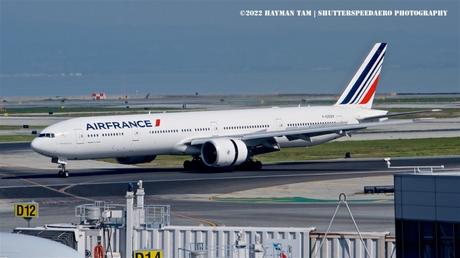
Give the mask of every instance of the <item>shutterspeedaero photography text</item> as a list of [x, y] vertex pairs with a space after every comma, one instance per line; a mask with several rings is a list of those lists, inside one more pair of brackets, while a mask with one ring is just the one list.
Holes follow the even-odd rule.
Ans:
[[325, 17], [446, 17], [448, 14], [448, 10], [438, 9], [420, 9], [422, 10], [412, 9], [409, 10], [405, 9], [384, 10], [350, 9], [241, 9], [239, 15], [245, 17], [310, 17], [314, 18]]

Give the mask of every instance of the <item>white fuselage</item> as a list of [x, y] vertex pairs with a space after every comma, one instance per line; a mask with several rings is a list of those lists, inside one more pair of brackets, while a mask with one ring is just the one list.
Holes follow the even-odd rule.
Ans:
[[[177, 154], [188, 155], [199, 155], [200, 149], [187, 143], [192, 139], [225, 137], [232, 138], [242, 134], [293, 129], [304, 127], [317, 127], [329, 125], [356, 124], [358, 120], [367, 117], [386, 113], [386, 111], [336, 106], [326, 106], [322, 107], [299, 107], [212, 111], [187, 112], [108, 116], [86, 117], [70, 119], [50, 126], [43, 130], [40, 137], [35, 138], [31, 145], [33, 149], [44, 155], [61, 159], [90, 159], [116, 157], [132, 157], [136, 156]], [[285, 137], [276, 137], [275, 139], [279, 147], [301, 147], [315, 145], [335, 139], [344, 135], [336, 134], [318, 136], [307, 140], [303, 139], [289, 139]]]

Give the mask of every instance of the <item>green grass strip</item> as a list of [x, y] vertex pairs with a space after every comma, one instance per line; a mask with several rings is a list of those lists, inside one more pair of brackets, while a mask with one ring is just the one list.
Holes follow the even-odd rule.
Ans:
[[427, 156], [460, 155], [460, 137], [452, 137], [448, 138], [436, 138], [414, 139], [369, 140], [361, 141], [351, 141], [331, 142], [308, 148], [287, 148], [277, 152], [260, 155], [256, 157], [263, 162], [295, 161], [300, 160], [331, 159], [343, 158], [346, 152], [350, 152], [353, 158], [400, 157]]
[[0, 142], [28, 142], [32, 141], [35, 137], [34, 135], [0, 135]]

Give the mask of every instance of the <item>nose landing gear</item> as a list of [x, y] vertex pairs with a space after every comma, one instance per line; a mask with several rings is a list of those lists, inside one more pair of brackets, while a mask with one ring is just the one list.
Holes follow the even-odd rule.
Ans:
[[69, 176], [69, 172], [70, 171], [66, 170], [66, 164], [59, 164], [58, 166], [60, 170], [59, 169], [58, 176], [58, 177], [62, 177], [67, 178]]
[[65, 178], [69, 176], [69, 171], [67, 170], [66, 169], [67, 162], [63, 159], [56, 158], [52, 158], [51, 161], [53, 163], [57, 163], [58, 165], [59, 170], [58, 173], [58, 177], [63, 177]]

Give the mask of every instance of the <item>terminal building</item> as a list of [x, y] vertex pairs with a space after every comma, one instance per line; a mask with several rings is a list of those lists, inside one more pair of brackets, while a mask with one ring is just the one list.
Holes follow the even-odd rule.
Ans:
[[395, 196], [395, 217], [396, 247], [397, 257], [401, 258], [414, 257], [460, 257], [460, 172], [452, 173], [432, 173], [396, 174], [394, 178]]

